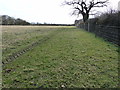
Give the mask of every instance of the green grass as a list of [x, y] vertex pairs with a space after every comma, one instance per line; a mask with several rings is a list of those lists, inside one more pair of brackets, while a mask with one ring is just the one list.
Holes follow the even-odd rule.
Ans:
[[3, 46], [2, 44], [3, 50], [3, 61], [9, 56], [18, 51], [25, 48], [26, 47], [37, 41], [37, 40], [42, 38], [46, 36], [55, 30], [54, 29], [53, 27], [51, 31], [50, 28], [52, 27], [45, 27], [33, 26], [35, 27], [31, 26], [3, 26], [3, 30], [2, 34], [3, 34], [2, 38], [3, 44], [2, 42]]
[[[50, 39], [38, 45], [31, 50], [26, 53], [3, 67], [3, 87], [10, 88], [8, 87], [21, 88], [33, 88], [37, 87], [54, 88], [58, 88], [63, 86], [69, 88], [77, 88], [75, 87], [82, 88], [113, 88], [117, 87], [118, 83], [118, 51], [118, 47], [108, 42], [106, 42], [102, 39], [97, 37], [95, 39], [95, 35], [90, 33], [83, 30], [77, 29], [74, 27], [38, 27], [37, 30], [42, 30], [47, 33], [42, 35], [47, 36], [53, 34], [50, 38]], [[32, 27], [34, 28], [29, 32], [31, 36], [24, 41], [25, 42], [29, 40], [33, 41], [36, 40], [36, 41], [45, 37], [41, 37], [41, 31], [36, 32], [36, 28]], [[38, 34], [38, 38], [36, 39], [32, 38], [37, 34]], [[22, 34], [20, 37], [23, 38]]]

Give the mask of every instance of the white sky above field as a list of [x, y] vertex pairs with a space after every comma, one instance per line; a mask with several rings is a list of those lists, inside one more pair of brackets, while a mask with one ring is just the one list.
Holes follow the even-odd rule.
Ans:
[[[62, 3], [66, 0], [0, 0], [0, 15], [8, 15], [16, 18], [20, 18], [27, 21], [31, 22], [35, 22], [44, 23], [44, 22], [48, 23], [65, 24], [73, 24], [76, 18], [77, 19], [78, 19], [77, 16], [71, 16], [70, 13], [72, 12], [72, 8], [69, 6], [61, 6], [61, 2]], [[120, 0], [109, 0], [109, 5], [107, 9], [109, 9], [111, 6], [113, 9], [117, 9], [118, 5], [118, 1], [120, 1]], [[105, 11], [106, 9], [106, 8], [105, 9], [101, 9], [98, 11]], [[83, 17], [78, 17], [81, 18]]]

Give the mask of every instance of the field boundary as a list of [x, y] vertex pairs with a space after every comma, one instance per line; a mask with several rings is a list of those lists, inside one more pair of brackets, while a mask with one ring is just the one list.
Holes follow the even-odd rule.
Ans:
[[97, 22], [96, 21], [91, 19], [92, 20], [90, 20], [85, 24], [80, 20], [76, 21], [75, 24], [76, 27], [84, 29], [89, 32], [93, 33], [97, 36], [104, 38], [103, 39], [113, 43], [120, 46], [120, 40], [119, 39], [120, 35], [119, 31], [120, 27], [119, 26], [115, 26], [101, 25], [96, 24]]
[[41, 39], [35, 42], [21, 50], [18, 51], [14, 53], [11, 54], [13, 55], [8, 56], [3, 62], [2, 60], [2, 64], [3, 66], [9, 63], [10, 62], [11, 62], [21, 56], [27, 52], [31, 50], [35, 47], [50, 39], [52, 36], [56, 35], [57, 31], [55, 31], [50, 34], [46, 36], [45, 36]]

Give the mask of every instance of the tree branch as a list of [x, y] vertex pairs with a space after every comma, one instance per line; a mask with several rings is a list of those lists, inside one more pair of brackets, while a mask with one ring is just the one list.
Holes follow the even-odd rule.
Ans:
[[94, 3], [94, 5], [101, 4], [103, 4], [109, 1], [110, 0], [104, 0], [106, 1], [101, 1]]
[[65, 1], [65, 4], [69, 5], [73, 5], [74, 9], [75, 9], [72, 14], [73, 16], [73, 14], [76, 15], [82, 14], [82, 15], [84, 19], [85, 22], [89, 17], [90, 14], [89, 14], [92, 8], [97, 7], [101, 7], [108, 6], [105, 4], [109, 1], [108, 0], [95, 2], [94, 0], [91, 0], [88, 5], [86, 2], [88, 0], [73, 0], [71, 1]]

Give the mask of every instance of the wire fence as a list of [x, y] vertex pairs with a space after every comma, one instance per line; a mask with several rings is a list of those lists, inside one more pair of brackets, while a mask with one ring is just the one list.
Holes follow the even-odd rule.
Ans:
[[92, 22], [91, 22], [84, 24], [79, 22], [78, 24], [78, 22], [74, 24], [79, 28], [86, 29], [84, 30], [91, 32], [96, 34], [94, 35], [104, 38], [106, 40], [111, 42], [120, 46], [120, 27], [116, 26], [109, 26], [97, 25], [96, 23]]

